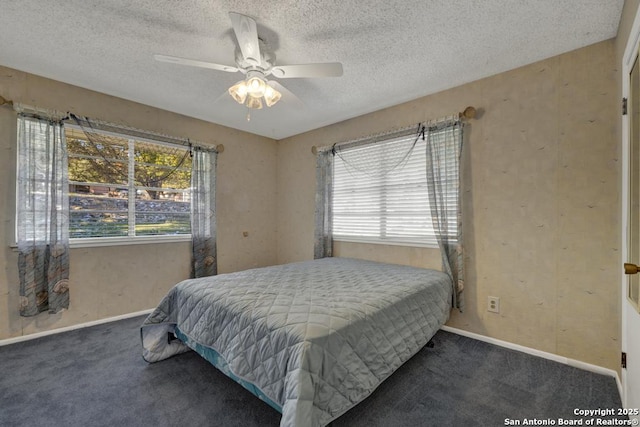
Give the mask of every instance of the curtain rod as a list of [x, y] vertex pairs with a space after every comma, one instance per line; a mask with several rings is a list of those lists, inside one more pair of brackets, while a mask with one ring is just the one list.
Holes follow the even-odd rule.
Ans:
[[[109, 132], [125, 134], [130, 136], [153, 140], [188, 147], [193, 147], [205, 150], [211, 150], [220, 153], [224, 151], [224, 147], [222, 144], [210, 145], [188, 139], [179, 138], [151, 131], [143, 130], [124, 125], [116, 124], [81, 116], [68, 112], [64, 113], [56, 110], [39, 108], [12, 102], [0, 97], [0, 99], [11, 104], [16, 112], [20, 115], [41, 120], [63, 122], [72, 119], [85, 125], [90, 127]], [[0, 105], [4, 104], [0, 101]]]
[[18, 115], [22, 117], [26, 117], [49, 122], [61, 122], [69, 118], [69, 114], [65, 112], [58, 111], [58, 110], [34, 107], [26, 105], [19, 103], [12, 103], [13, 109]]
[[[376, 141], [374, 140], [405, 136], [411, 134], [412, 130], [416, 130], [416, 126], [413, 125], [408, 127], [354, 139], [347, 141], [341, 142], [328, 146], [317, 147], [315, 145], [311, 147], [311, 152], [315, 155], [319, 152], [331, 150], [336, 146], [358, 143], [359, 141], [365, 142]], [[431, 126], [451, 120], [465, 120], [475, 118], [477, 112], [476, 108], [472, 106], [467, 106], [463, 112], [460, 112], [450, 116], [426, 122], [424, 126]]]
[[224, 146], [220, 144], [213, 146], [193, 141], [189, 139], [178, 138], [172, 136], [151, 131], [144, 130], [125, 125], [111, 123], [95, 119], [84, 117], [69, 113], [70, 118], [74, 120], [81, 128], [88, 127], [104, 131], [116, 133], [123, 133], [130, 136], [159, 141], [176, 145], [180, 145], [191, 148], [192, 147], [204, 150], [212, 150], [220, 153], [224, 151]]

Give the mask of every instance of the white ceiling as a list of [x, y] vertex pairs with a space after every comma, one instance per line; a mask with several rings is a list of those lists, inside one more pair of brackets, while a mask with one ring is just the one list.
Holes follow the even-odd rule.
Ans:
[[[397, 104], [594, 43], [615, 37], [624, 0], [341, 0], [333, 1], [311, 0], [258, 1], [242, 0], [0, 0], [0, 64], [71, 84], [268, 137], [280, 139]], [[243, 75], [157, 62], [151, 56], [156, 53], [233, 65], [235, 42], [228, 11], [243, 13], [256, 18], [259, 36], [276, 52], [278, 65], [324, 62], [342, 62], [345, 74], [339, 78], [278, 80], [305, 103], [302, 107], [285, 97], [272, 108], [252, 111], [250, 122], [246, 120], [247, 110], [226, 95], [226, 89]]]

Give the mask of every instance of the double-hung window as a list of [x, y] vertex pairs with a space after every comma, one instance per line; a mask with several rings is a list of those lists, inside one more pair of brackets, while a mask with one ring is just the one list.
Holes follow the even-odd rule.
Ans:
[[97, 137], [89, 136], [78, 126], [65, 126], [68, 156], [69, 204], [69, 238], [84, 241], [107, 238], [114, 240], [125, 240], [156, 239], [190, 234], [190, 203], [191, 159], [188, 148], [156, 141], [95, 130]]
[[[426, 174], [426, 141], [421, 137], [417, 139], [414, 133], [410, 135], [379, 140], [375, 142], [355, 145], [338, 151], [334, 158], [332, 201], [332, 216], [333, 240], [340, 241], [392, 244], [412, 246], [437, 246], [437, 241], [433, 225]], [[456, 194], [458, 175], [453, 173], [445, 174], [440, 178], [445, 180], [445, 186], [451, 189], [447, 193]], [[451, 241], [456, 239], [457, 231], [457, 222], [454, 214], [447, 229]], [[457, 199], [452, 198], [446, 202], [455, 210], [457, 206]]]

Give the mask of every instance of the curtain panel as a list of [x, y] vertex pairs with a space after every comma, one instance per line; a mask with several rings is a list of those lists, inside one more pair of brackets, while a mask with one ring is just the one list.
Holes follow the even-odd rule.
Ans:
[[63, 129], [60, 122], [49, 121], [23, 116], [18, 118], [18, 172], [17, 241], [19, 256], [18, 264], [20, 284], [20, 315], [25, 316], [33, 316], [44, 311], [56, 313], [69, 307], [69, 250], [68, 217], [69, 209], [68, 192], [67, 155]]
[[425, 129], [427, 142], [426, 147], [426, 166], [427, 182], [432, 221], [442, 258], [443, 271], [447, 273], [452, 279], [454, 288], [452, 306], [462, 310], [464, 306], [463, 294], [464, 286], [464, 270], [462, 225], [460, 195], [460, 161], [463, 138], [463, 123], [457, 120], [452, 120]]
[[331, 202], [332, 198], [331, 194], [332, 188], [333, 164], [333, 152], [329, 150], [318, 152], [316, 162], [316, 171], [315, 222], [314, 245], [314, 259], [317, 259], [332, 256], [332, 227]]
[[192, 165], [191, 186], [192, 190], [191, 213], [192, 255], [192, 262], [191, 277], [195, 278], [216, 275], [217, 271], [216, 226], [216, 212], [215, 199], [217, 152], [194, 147]]

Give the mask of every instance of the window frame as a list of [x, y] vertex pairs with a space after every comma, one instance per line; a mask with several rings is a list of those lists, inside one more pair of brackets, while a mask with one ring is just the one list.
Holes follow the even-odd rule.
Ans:
[[[191, 233], [186, 234], [168, 235], [117, 236], [107, 237], [91, 237], [79, 238], [69, 237], [69, 246], [72, 248], [117, 246], [145, 244], [184, 242], [191, 241], [192, 237]], [[95, 131], [107, 136], [125, 139], [129, 141], [134, 141], [169, 147], [176, 147], [176, 144], [164, 142], [138, 136], [127, 135], [126, 133], [120, 133], [99, 129]], [[81, 126], [75, 124], [65, 123], [64, 128], [70, 128], [84, 133], [84, 131]]]
[[[148, 244], [171, 243], [190, 242], [192, 238], [191, 233], [186, 234], [127, 236], [97, 237], [69, 237], [69, 247], [75, 248], [118, 246]], [[175, 147], [178, 145], [152, 139], [99, 129], [101, 130], [97, 131], [105, 135], [146, 143], [168, 147]], [[18, 159], [19, 155], [18, 149], [16, 151], [16, 167], [15, 171], [16, 177], [15, 208], [15, 215], [18, 215], [18, 199], [19, 195], [17, 179], [20, 167]], [[14, 231], [13, 240], [9, 246], [13, 248], [17, 248], [18, 233], [18, 223], [14, 220]], [[70, 128], [80, 132], [84, 132], [81, 126], [69, 123], [65, 123], [63, 128]]]
[[[377, 236], [366, 236], [342, 235], [336, 234], [335, 225], [335, 219], [334, 200], [335, 194], [332, 190], [331, 205], [332, 203], [332, 240], [335, 242], [395, 246], [426, 248], [437, 249], [439, 248], [435, 231], [431, 225], [430, 230], [431, 235], [424, 237], [409, 238], [405, 237], [382, 237], [379, 232]], [[371, 145], [388, 142], [398, 137], [392, 136], [388, 137], [390, 138], [374, 140], [369, 143], [362, 144], [358, 144], [360, 149], [364, 145]], [[339, 155], [335, 154], [332, 167], [333, 168], [332, 179], [333, 185], [335, 188], [335, 166], [338, 161], [343, 162]], [[426, 142], [420, 138], [413, 150], [422, 149], [426, 149]], [[426, 184], [426, 159], [424, 164], [425, 174], [425, 186]], [[381, 218], [386, 210], [380, 210]], [[348, 169], [344, 176], [348, 175]], [[381, 207], [385, 205], [385, 203], [381, 203]], [[411, 134], [406, 137], [413, 137]], [[411, 156], [414, 156], [412, 151]]]

